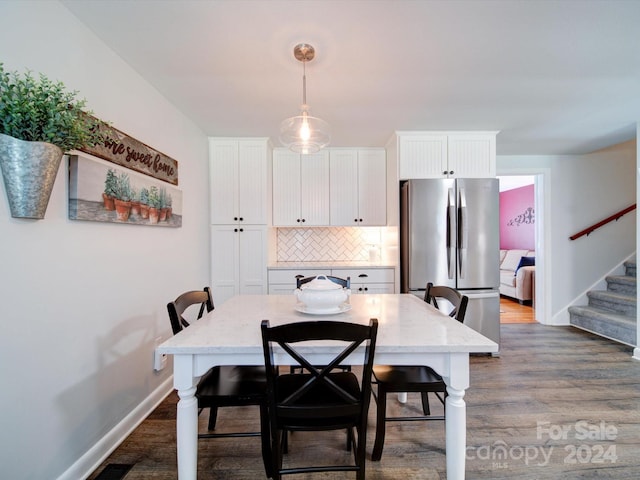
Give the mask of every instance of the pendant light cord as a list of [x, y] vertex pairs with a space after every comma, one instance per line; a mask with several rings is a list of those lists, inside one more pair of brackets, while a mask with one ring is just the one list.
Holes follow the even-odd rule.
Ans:
[[306, 60], [303, 60], [303, 108], [305, 108], [307, 104], [306, 101]]

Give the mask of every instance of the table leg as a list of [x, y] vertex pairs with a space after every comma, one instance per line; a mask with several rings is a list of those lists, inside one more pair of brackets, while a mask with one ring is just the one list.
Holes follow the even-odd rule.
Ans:
[[463, 399], [465, 391], [447, 387], [448, 395], [446, 399], [445, 432], [446, 430], [446, 454], [447, 480], [463, 480], [465, 476], [466, 433], [466, 404]]
[[447, 480], [465, 480], [466, 442], [466, 404], [464, 400], [465, 391], [469, 386], [469, 353], [450, 353], [448, 357], [449, 361], [449, 377], [444, 379], [447, 384], [447, 393], [445, 415]]
[[197, 476], [198, 428], [198, 415], [197, 400], [195, 397], [196, 388], [192, 387], [184, 390], [178, 390], [178, 394], [180, 399], [177, 405], [177, 452], [178, 474], [179, 480], [196, 480]]

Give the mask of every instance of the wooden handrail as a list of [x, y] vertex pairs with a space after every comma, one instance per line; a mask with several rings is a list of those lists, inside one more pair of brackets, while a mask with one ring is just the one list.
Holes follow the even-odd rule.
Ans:
[[636, 209], [636, 204], [634, 204], [620, 211], [615, 214], [610, 216], [603, 220], [579, 232], [574, 235], [569, 237], [571, 241], [581, 237], [581, 236], [588, 235], [595, 230], [613, 221], [616, 221], [624, 215]]

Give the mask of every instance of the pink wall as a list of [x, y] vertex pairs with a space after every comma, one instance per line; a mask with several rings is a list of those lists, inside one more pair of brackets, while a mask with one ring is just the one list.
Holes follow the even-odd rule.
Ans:
[[524, 249], [535, 250], [535, 234], [534, 185], [528, 185], [528, 186], [517, 188], [500, 193], [500, 249]]

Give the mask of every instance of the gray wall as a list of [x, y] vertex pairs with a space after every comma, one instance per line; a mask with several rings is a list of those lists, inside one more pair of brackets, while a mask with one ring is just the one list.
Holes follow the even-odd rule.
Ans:
[[13, 219], [10, 215], [4, 184], [0, 181], [0, 316], [2, 323], [0, 346], [0, 477], [10, 479], [82, 478], [83, 470], [100, 456], [100, 448], [127, 432], [112, 429], [136, 423], [170, 388], [171, 367], [159, 374], [152, 370], [155, 338], [171, 336], [165, 304], [183, 290], [202, 287], [209, 283], [207, 139], [203, 133], [107, 47], [57, 1], [21, 2], [0, 2], [0, 59], [8, 70], [30, 69], [61, 81], [87, 99], [96, 116], [111, 122], [115, 127], [179, 161], [179, 187], [184, 192], [183, 225], [180, 229], [72, 221], [67, 219], [67, 190], [66, 159], [60, 168], [45, 219], [38, 221]]

